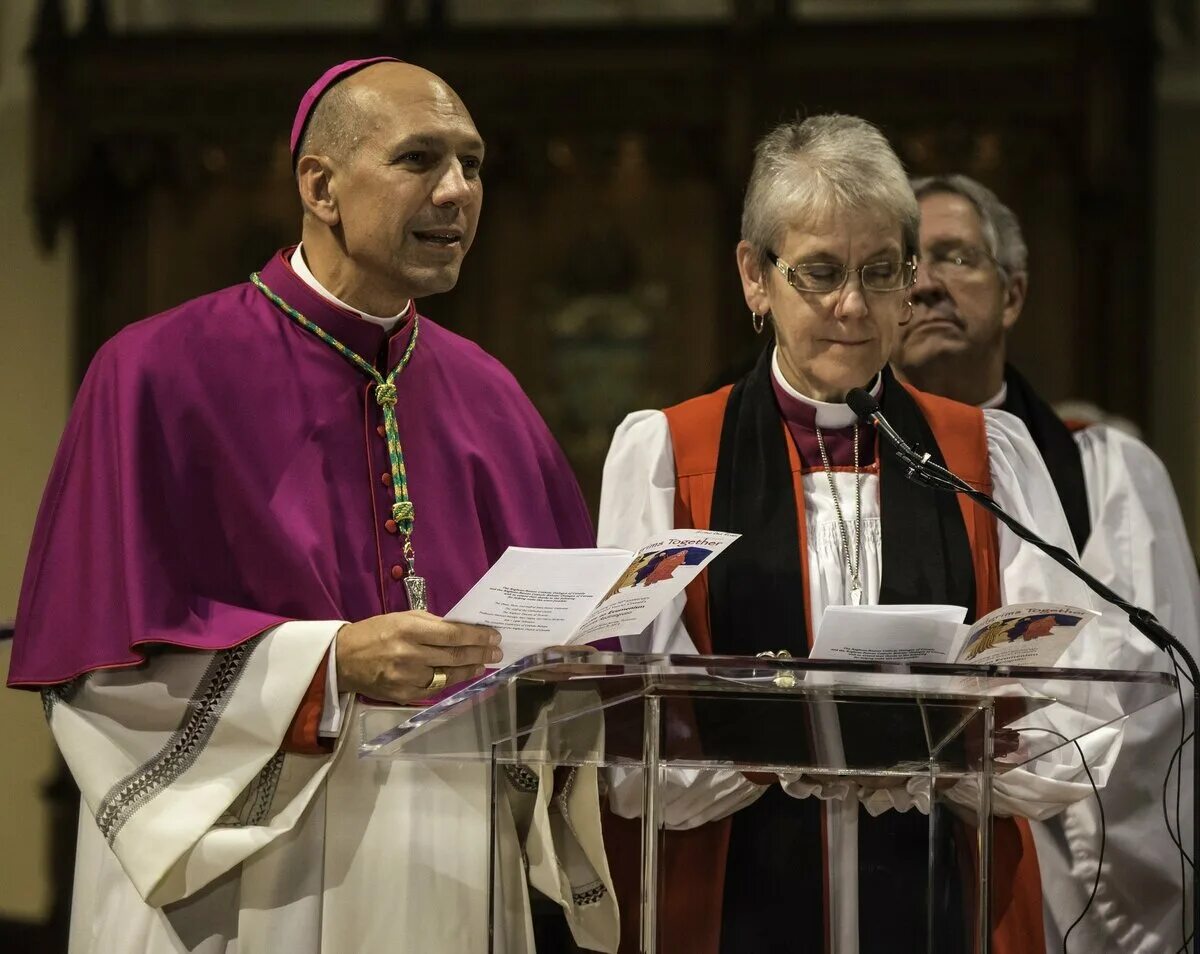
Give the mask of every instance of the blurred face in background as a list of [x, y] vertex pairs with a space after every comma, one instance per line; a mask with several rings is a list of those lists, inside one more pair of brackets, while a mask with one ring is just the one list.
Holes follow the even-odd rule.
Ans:
[[1009, 276], [997, 263], [987, 243], [980, 217], [973, 203], [959, 194], [934, 192], [920, 199], [920, 258], [917, 280], [911, 291], [913, 320], [901, 330], [893, 362], [902, 375], [918, 387], [979, 404], [998, 391], [1002, 380], [1006, 335], [1020, 316], [1027, 281], [1024, 274]]

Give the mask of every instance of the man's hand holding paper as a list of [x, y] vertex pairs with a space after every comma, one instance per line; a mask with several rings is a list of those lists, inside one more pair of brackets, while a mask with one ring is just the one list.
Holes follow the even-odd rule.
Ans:
[[426, 697], [437, 672], [444, 673], [446, 686], [482, 675], [485, 665], [500, 660], [500, 633], [489, 627], [450, 622], [423, 611], [384, 614], [347, 624], [338, 631], [335, 644], [338, 688], [343, 692], [357, 692], [376, 700], [404, 703]]

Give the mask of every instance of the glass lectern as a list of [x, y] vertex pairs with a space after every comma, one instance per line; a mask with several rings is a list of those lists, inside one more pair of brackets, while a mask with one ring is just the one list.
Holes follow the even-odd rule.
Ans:
[[[515, 776], [590, 767], [599, 770], [601, 800], [621, 798], [620, 812], [641, 822], [639, 904], [623, 906], [619, 917], [635, 920], [642, 952], [681, 951], [659, 919], [663, 900], [662, 853], [672, 804], [679, 804], [680, 787], [691, 789], [690, 804], [703, 804], [708, 780], [743, 772], [748, 784], [785, 782], [792, 791], [843, 785], [858, 791], [901, 789], [928, 820], [928, 854], [924, 871], [928, 951], [958, 949], [934, 923], [947, 882], [955, 882], [966, 915], [965, 944], [982, 953], [990, 948], [993, 791], [997, 779], [1020, 766], [1035, 771], [1040, 760], [1077, 760], [1076, 743], [1175, 691], [1174, 677], [1164, 673], [925, 664], [912, 665], [790, 659], [616, 654], [580, 650], [532, 655], [427, 708], [418, 710], [361, 706], [362, 758], [490, 763], [491, 838], [497, 839], [497, 813]], [[965, 869], [938, 852], [939, 827], [952, 823], [969, 826], [973, 863]], [[498, 853], [493, 846], [488, 882], [492, 913]]]

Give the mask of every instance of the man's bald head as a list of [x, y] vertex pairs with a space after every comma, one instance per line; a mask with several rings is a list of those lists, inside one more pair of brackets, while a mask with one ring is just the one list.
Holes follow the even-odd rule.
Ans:
[[429, 99], [453, 103], [465, 114], [466, 110], [461, 100], [449, 85], [434, 73], [413, 64], [389, 61], [371, 64], [338, 81], [321, 95], [309, 119], [295, 153], [297, 162], [305, 155], [325, 156], [336, 162], [349, 162], [365, 137], [388, 109], [402, 103]]
[[348, 161], [360, 137], [357, 132], [362, 123], [352, 90], [348, 90], [343, 82], [330, 90], [320, 100], [313, 112], [297, 150], [297, 158], [307, 155], [325, 156], [339, 162]]

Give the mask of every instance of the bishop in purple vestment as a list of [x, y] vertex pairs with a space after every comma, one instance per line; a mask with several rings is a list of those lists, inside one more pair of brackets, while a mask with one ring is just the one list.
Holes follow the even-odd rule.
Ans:
[[[356, 692], [405, 704], [470, 677], [499, 656], [495, 631], [440, 619], [508, 546], [585, 547], [595, 542], [583, 499], [560, 448], [510, 373], [480, 348], [420, 314], [414, 300], [452, 288], [479, 221], [484, 145], [458, 95], [433, 74], [385, 57], [334, 66], [304, 96], [293, 127], [292, 152], [304, 215], [301, 246], [278, 252], [246, 283], [199, 298], [123, 330], [97, 353], [75, 403], [38, 517], [19, 605], [9, 685], [42, 690], [52, 730], [83, 793], [71, 951], [478, 951], [485, 935], [486, 787], [475, 768], [359, 763], [349, 707]], [[507, 951], [533, 950], [525, 878], [520, 864], [499, 882]], [[577, 937], [602, 949], [612, 909], [574, 912], [570, 893], [543, 874], [543, 893], [560, 902]], [[607, 882], [603, 857], [529, 825], [554, 875], [556, 847], [591, 860], [590, 877]], [[594, 777], [573, 796], [581, 814], [594, 811]], [[411, 580], [424, 580], [428, 612], [410, 608]]]

